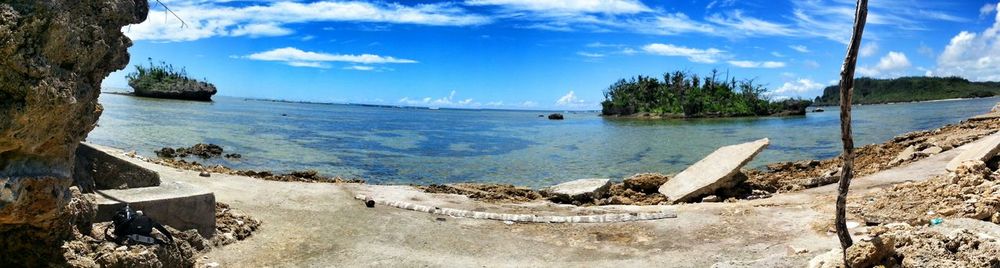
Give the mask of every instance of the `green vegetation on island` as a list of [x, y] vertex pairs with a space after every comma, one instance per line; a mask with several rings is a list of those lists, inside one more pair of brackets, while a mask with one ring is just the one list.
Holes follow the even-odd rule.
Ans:
[[189, 78], [186, 71], [183, 67], [179, 70], [175, 70], [172, 64], [168, 64], [162, 61], [158, 64], [154, 64], [150, 58], [148, 67], [140, 65], [135, 66], [136, 70], [126, 76], [129, 86], [134, 89], [134, 96], [175, 99], [205, 101], [211, 101], [211, 97], [217, 92], [215, 86], [207, 82]]
[[[900, 77], [902, 78], [888, 79], [861, 78], [855, 79], [855, 88], [852, 100], [853, 104], [873, 104], [937, 100], [943, 99], [988, 97], [1000, 95], [1000, 82], [974, 82], [958, 77]], [[839, 105], [840, 98], [838, 86], [834, 85], [824, 89], [823, 94], [815, 99], [816, 105]]]
[[628, 80], [622, 79], [611, 85], [604, 93], [605, 99], [602, 103], [602, 114], [606, 116], [631, 116], [681, 118], [710, 117], [722, 117], [804, 115], [807, 107], [811, 105], [811, 101], [799, 99], [771, 100], [765, 88], [751, 79], [738, 80], [734, 78], [720, 78], [719, 71], [713, 70], [709, 75], [702, 77], [679, 71], [664, 74], [662, 78], [641, 75]]

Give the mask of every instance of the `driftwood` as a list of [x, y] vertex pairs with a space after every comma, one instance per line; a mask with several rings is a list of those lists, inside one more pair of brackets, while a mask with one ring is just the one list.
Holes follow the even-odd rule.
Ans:
[[[575, 216], [543, 216], [527, 214], [517, 214], [495, 213], [436, 207], [421, 205], [399, 201], [375, 200], [374, 202], [380, 205], [385, 206], [433, 214], [464, 218], [531, 223], [606, 223], [640, 221], [653, 220], [672, 218], [677, 218], [676, 214], [671, 212], [641, 213], [617, 213], [593, 215]], [[361, 200], [371, 200], [371, 197], [360, 195], [354, 198]]]
[[858, 0], [852, 36], [841, 72], [840, 85], [840, 107], [841, 133], [844, 151], [842, 156], [843, 164], [838, 189], [838, 194], [836, 203], [835, 227], [843, 250], [845, 263], [847, 250], [853, 242], [846, 224], [846, 203], [851, 180], [853, 176], [854, 144], [851, 127], [851, 106], [854, 83], [855, 67], [867, 16], [867, 0]]

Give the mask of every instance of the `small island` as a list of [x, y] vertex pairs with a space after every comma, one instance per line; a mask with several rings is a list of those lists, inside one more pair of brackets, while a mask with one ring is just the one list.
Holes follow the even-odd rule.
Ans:
[[133, 95], [144, 97], [174, 99], [200, 101], [211, 101], [211, 97], [218, 92], [213, 84], [207, 82], [189, 78], [186, 71], [183, 67], [177, 72], [172, 65], [161, 61], [158, 65], [153, 63], [151, 58], [148, 67], [136, 65], [136, 70], [126, 76], [129, 86], [134, 89]]
[[[991, 97], [1000, 94], [1000, 82], [973, 82], [960, 77], [902, 77], [893, 79], [859, 78], [855, 80], [854, 95], [852, 99], [852, 104], [876, 104], [938, 100], [946, 99]], [[839, 105], [839, 87], [831, 86], [824, 89], [823, 94], [815, 99], [815, 103], [822, 106]]]
[[769, 99], [766, 88], [750, 79], [739, 80], [727, 77], [723, 79], [718, 71], [714, 70], [708, 75], [703, 77], [679, 71], [664, 74], [662, 78], [641, 75], [628, 80], [622, 79], [611, 85], [604, 93], [605, 99], [602, 103], [602, 115], [609, 117], [648, 118], [687, 118], [720, 117], [775, 116], [805, 115], [807, 107], [811, 105], [811, 101], [799, 99], [788, 99], [777, 101]]

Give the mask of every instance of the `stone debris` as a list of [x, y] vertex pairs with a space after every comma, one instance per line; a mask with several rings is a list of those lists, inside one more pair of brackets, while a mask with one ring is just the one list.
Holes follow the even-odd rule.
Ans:
[[580, 179], [562, 183], [547, 188], [544, 192], [548, 193], [549, 199], [558, 203], [583, 203], [598, 199], [605, 195], [611, 186], [610, 179]]
[[854, 212], [862, 217], [869, 225], [902, 222], [912, 225], [928, 224], [932, 219], [940, 217], [961, 217], [995, 222], [1000, 224], [1000, 172], [993, 172], [982, 161], [971, 161], [960, 167], [954, 172], [919, 182], [910, 182], [895, 185], [885, 190], [865, 195], [861, 205]]
[[740, 177], [735, 175], [740, 172], [740, 168], [749, 162], [769, 144], [769, 140], [766, 138], [747, 143], [722, 147], [686, 169], [669, 180], [659, 188], [659, 192], [666, 196], [672, 202], [686, 202], [692, 199], [715, 191], [720, 189], [733, 187], [742, 182], [733, 180]]
[[[912, 132], [897, 136], [885, 143], [867, 145], [856, 148], [855, 153], [855, 177], [860, 178], [877, 172], [923, 159], [930, 155], [923, 152], [931, 148], [928, 152], [937, 151], [933, 147], [941, 148], [941, 152], [945, 152], [994, 133], [1000, 128], [1000, 119], [993, 120], [967, 120], [957, 124], [948, 125], [932, 130]], [[774, 193], [797, 191], [838, 182], [840, 173], [833, 173], [840, 170], [840, 161], [838, 156], [829, 159], [778, 163], [770, 164], [765, 169], [745, 171], [749, 178], [745, 184], [738, 187], [763, 190]], [[906, 161], [894, 161], [910, 146], [914, 147], [915, 153]]]

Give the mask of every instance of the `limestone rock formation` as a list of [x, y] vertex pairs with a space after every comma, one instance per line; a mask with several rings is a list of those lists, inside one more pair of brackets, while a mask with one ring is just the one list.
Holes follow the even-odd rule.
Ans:
[[[109, 74], [124, 67], [130, 61], [126, 50], [132, 43], [121, 31], [123, 26], [141, 22], [146, 18], [149, 6], [145, 0], [8, 0], [0, 3], [0, 62], [0, 164], [0, 234], [7, 244], [18, 238], [50, 241], [52, 237], [65, 233], [57, 230], [69, 228], [68, 221], [59, 220], [71, 196], [68, 190], [72, 180], [73, 156], [78, 143], [93, 129], [102, 109], [97, 102], [101, 81]], [[13, 255], [41, 257], [45, 253], [33, 254], [8, 248], [0, 248], [0, 258], [9, 258]], [[20, 262], [14, 259], [0, 259], [0, 263]]]
[[217, 89], [213, 84], [201, 81], [190, 79], [173, 79], [175, 80], [152, 82], [147, 83], [137, 80], [129, 81], [129, 86], [133, 88], [136, 96], [173, 99], [203, 101], [211, 101], [211, 97], [217, 93]]

